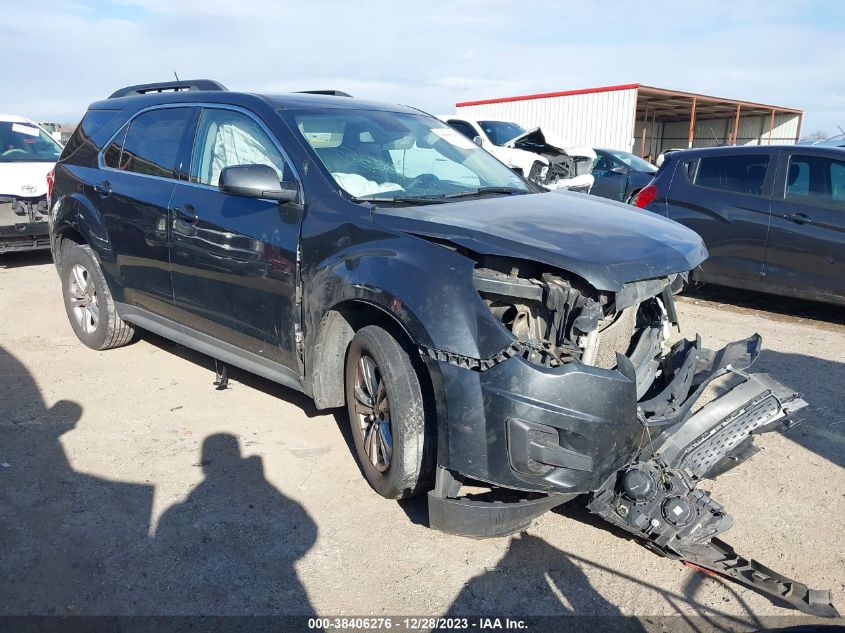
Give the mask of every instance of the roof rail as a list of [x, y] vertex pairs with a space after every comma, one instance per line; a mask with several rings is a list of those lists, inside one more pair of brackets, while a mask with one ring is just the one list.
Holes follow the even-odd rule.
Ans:
[[217, 81], [205, 79], [197, 79], [195, 80], [172, 81], [153, 83], [135, 85], [122, 88], [110, 95], [109, 99], [153, 93], [187, 91], [226, 91], [227, 89]]
[[303, 91], [296, 91], [297, 93], [304, 94], [312, 94], [334, 96], [347, 97], [351, 98], [353, 96], [343, 91], [335, 90], [305, 90]]

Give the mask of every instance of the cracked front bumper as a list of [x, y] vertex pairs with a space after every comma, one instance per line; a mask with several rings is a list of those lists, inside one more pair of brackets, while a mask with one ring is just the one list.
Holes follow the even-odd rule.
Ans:
[[[469, 370], [446, 362], [438, 362], [445, 398], [445, 418], [439, 425], [439, 465], [459, 475], [502, 487], [533, 492], [577, 494], [596, 491], [619, 470], [646, 454], [658, 452], [699, 473], [714, 467], [712, 456], [726, 447], [734, 449], [742, 437], [787, 421], [794, 412], [806, 405], [796, 394], [765, 374], [749, 375], [744, 373], [759, 353], [761, 339], [757, 335], [714, 352], [702, 348], [699, 340], [678, 342], [661, 362], [658, 378], [641, 398], [636, 397], [644, 375], [653, 376], [654, 359], [642, 354], [636, 367], [628, 357], [619, 355], [617, 368], [612, 370], [572, 363], [553, 368], [538, 366], [516, 356], [482, 371]], [[742, 382], [697, 411], [693, 410], [712, 381], [729, 373]], [[696, 450], [685, 444], [683, 452], [675, 445], [691, 435], [699, 436], [709, 429], [715, 435]], [[717, 431], [726, 426], [738, 429], [732, 436], [730, 430]]]

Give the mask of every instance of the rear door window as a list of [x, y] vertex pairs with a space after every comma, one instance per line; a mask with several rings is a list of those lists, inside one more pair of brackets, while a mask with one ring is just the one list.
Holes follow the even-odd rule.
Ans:
[[812, 205], [826, 206], [845, 209], [845, 160], [838, 160], [830, 157], [792, 154], [789, 159], [784, 195], [786, 200]]
[[694, 183], [699, 186], [730, 192], [754, 196], [762, 196], [764, 184], [769, 163], [769, 156], [764, 154], [747, 154], [749, 155], [707, 156], [700, 158], [698, 167], [696, 171]]
[[173, 178], [180, 145], [191, 117], [191, 108], [162, 108], [142, 113], [130, 122], [128, 129], [120, 132], [104, 153], [104, 161], [107, 166], [118, 169], [153, 176]]

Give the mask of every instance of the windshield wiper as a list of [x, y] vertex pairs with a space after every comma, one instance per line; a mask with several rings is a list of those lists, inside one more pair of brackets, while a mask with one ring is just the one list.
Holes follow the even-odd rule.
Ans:
[[527, 190], [512, 187], [502, 186], [487, 186], [485, 187], [479, 187], [475, 189], [456, 192], [455, 193], [445, 194], [438, 197], [445, 198], [454, 198], [488, 194], [494, 193], [511, 194], [511, 195], [528, 193]]
[[528, 191], [519, 188], [500, 186], [488, 186], [473, 189], [444, 194], [416, 196], [374, 197], [375, 196], [358, 197], [354, 197], [353, 201], [357, 203], [363, 202], [378, 203], [399, 203], [422, 204], [430, 204], [445, 203], [452, 199], [456, 198], [498, 193], [511, 195], [529, 193]]
[[353, 197], [352, 200], [357, 203], [365, 202], [376, 203], [399, 203], [422, 204], [434, 204], [446, 202], [442, 196], [407, 196], [381, 197], [365, 196], [363, 197]]

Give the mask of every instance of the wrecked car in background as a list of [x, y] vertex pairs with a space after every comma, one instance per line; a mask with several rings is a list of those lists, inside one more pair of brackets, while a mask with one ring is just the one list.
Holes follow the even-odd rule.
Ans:
[[[812, 614], [835, 615], [829, 592], [814, 591], [738, 555], [716, 538], [733, 520], [697, 483], [740, 461], [755, 434], [789, 426], [805, 401], [767, 374], [747, 373], [762, 344], [757, 335], [712, 352], [697, 339], [669, 342], [670, 327], [678, 320], [671, 288], [678, 276], [697, 266], [708, 256], [699, 235], [678, 223], [595, 197], [551, 193], [513, 171], [440, 120], [410, 108], [323, 94], [266, 96], [228, 91], [214, 81], [131, 86], [90, 107], [56, 167], [51, 202], [52, 245], [69, 320], [80, 341], [97, 350], [129, 344], [140, 327], [309, 395], [319, 409], [346, 407], [360, 469], [373, 489], [385, 498], [400, 499], [427, 493], [431, 527], [478, 538], [513, 533], [553, 506], [581, 497], [594, 514], [637, 536], [656, 551], [738, 580]], [[234, 235], [259, 242], [246, 256], [228, 247]], [[701, 397], [718, 385], [724, 392], [704, 405]]]
[[539, 127], [528, 131], [513, 122], [474, 119], [453, 115], [439, 117], [444, 121], [493, 155], [505, 164], [530, 180], [549, 189], [563, 189], [588, 193], [593, 185], [592, 165], [596, 157], [595, 151], [588, 146], [573, 144], [546, 134]]
[[13, 115], [0, 114], [0, 253], [41, 249], [49, 249], [47, 215], [48, 211], [47, 196], [47, 176], [63, 149], [39, 124], [25, 118]]

